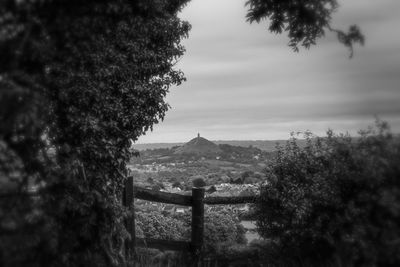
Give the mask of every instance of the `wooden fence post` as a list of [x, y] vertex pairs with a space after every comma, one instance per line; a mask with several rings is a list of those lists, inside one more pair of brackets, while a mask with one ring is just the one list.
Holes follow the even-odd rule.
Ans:
[[192, 222], [191, 237], [192, 253], [194, 262], [194, 266], [200, 266], [203, 248], [204, 223], [204, 200], [205, 188], [192, 188]]
[[130, 242], [126, 242], [125, 244], [126, 250], [126, 258], [128, 261], [133, 259], [134, 250], [135, 246], [135, 226], [134, 205], [134, 196], [133, 177], [131, 176], [127, 178], [125, 185], [125, 186], [123, 202], [124, 206], [128, 207], [131, 212], [132, 212], [132, 216], [128, 217], [125, 222], [125, 225], [128, 232], [131, 236], [131, 238]]

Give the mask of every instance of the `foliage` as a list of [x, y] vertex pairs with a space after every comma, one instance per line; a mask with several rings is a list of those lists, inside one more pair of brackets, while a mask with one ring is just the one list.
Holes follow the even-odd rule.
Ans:
[[[175, 214], [166, 217], [157, 211], [136, 212], [136, 235], [148, 238], [171, 240], [190, 240], [191, 226], [191, 214], [187, 212], [183, 214]], [[234, 244], [243, 244], [247, 242], [244, 236], [245, 232], [238, 219], [235, 215], [228, 211], [214, 211], [208, 210], [205, 212], [204, 223], [204, 247], [206, 253], [214, 253]]]
[[251, 23], [256, 22], [258, 23], [265, 19], [269, 19], [269, 31], [276, 33], [288, 32], [289, 42], [289, 46], [295, 51], [299, 50], [298, 46], [300, 45], [306, 48], [316, 44], [316, 39], [324, 37], [326, 29], [337, 33], [338, 40], [350, 50], [350, 58], [353, 54], [353, 44], [358, 43], [364, 45], [364, 37], [356, 25], [350, 26], [347, 33], [336, 29], [332, 29], [330, 25], [331, 19], [331, 15], [337, 10], [338, 6], [337, 0], [307, 0], [303, 1], [281, 0], [249, 0], [245, 3], [248, 8], [247, 20]]
[[205, 215], [205, 230], [204, 235], [205, 253], [214, 253], [223, 250], [227, 247], [231, 246], [235, 244], [243, 244], [247, 242], [246, 238], [244, 237], [245, 231], [243, 227], [239, 223], [238, 218], [232, 214], [228, 212], [223, 212], [207, 211]]
[[172, 186], [174, 188], [178, 188], [182, 189], [183, 187], [180, 182], [177, 181], [173, 183]]
[[190, 258], [187, 254], [181, 252], [173, 251], [161, 251], [156, 249], [140, 248], [136, 248], [135, 261], [135, 266], [140, 267], [149, 267], [172, 266], [190, 266], [192, 262]]
[[[245, 230], [240, 224], [240, 222], [237, 216], [227, 209], [215, 211], [210, 209], [205, 211], [204, 218], [204, 250], [206, 254], [210, 254], [219, 253], [224, 250], [228, 247], [237, 244], [243, 244], [247, 242], [245, 235]], [[184, 215], [177, 215], [177, 218], [184, 221], [189, 232], [191, 224], [191, 217], [189, 213], [185, 213]]]
[[138, 236], [143, 236], [144, 238], [148, 238], [168, 240], [182, 240], [189, 237], [190, 233], [186, 227], [183, 221], [175, 218], [164, 216], [159, 212], [155, 211], [150, 212], [137, 212], [136, 214], [135, 221], [137, 222], [137, 226], [136, 230]]
[[276, 241], [284, 255], [304, 260], [325, 261], [334, 258], [343, 264], [353, 266], [398, 266], [400, 259], [399, 243], [400, 237], [400, 165], [400, 139], [392, 135], [385, 122], [377, 121], [376, 126], [360, 132], [360, 137], [352, 138], [346, 135], [336, 135], [329, 131], [326, 138], [318, 138], [306, 133], [307, 145], [303, 148], [298, 148], [295, 137], [289, 141], [285, 148], [281, 147], [273, 165], [267, 171], [269, 183], [261, 190], [261, 199], [257, 206], [259, 233], [266, 238], [271, 238]]
[[204, 177], [198, 177], [198, 176], [192, 180], [193, 186], [194, 187], [203, 187], [207, 185], [203, 178]]
[[[0, 3], [0, 68], [1, 168], [2, 182], [18, 194], [8, 201], [14, 204], [9, 211], [7, 202], [1, 202], [1, 232], [10, 233], [2, 248], [0, 257], [4, 265], [74, 266], [79, 265], [121, 265], [125, 260], [123, 254], [123, 240], [126, 236], [123, 224], [124, 209], [121, 205], [121, 192], [125, 179], [125, 164], [132, 155], [129, 150], [130, 140], [135, 140], [163, 118], [168, 106], [164, 99], [170, 85], [179, 85], [184, 79], [182, 72], [174, 68], [175, 61], [185, 52], [179, 41], [188, 34], [189, 25], [178, 18], [177, 13], [187, 1], [131, 1], [127, 0], [79, 1], [50, 0], [46, 1], [21, 1], [7, 0]], [[41, 183], [46, 185], [39, 202], [31, 203], [30, 197], [20, 197], [20, 193], [27, 189], [28, 182], [37, 185]], [[41, 212], [40, 219], [27, 219], [36, 208]], [[23, 232], [31, 228], [29, 236], [10, 234], [12, 232]], [[52, 235], [40, 235], [46, 230]]]
[[227, 144], [220, 144], [219, 147], [222, 151], [219, 155], [221, 160], [225, 160], [234, 162], [239, 163], [250, 163], [255, 164], [260, 161], [262, 161], [268, 157], [268, 152], [262, 151], [261, 149], [254, 147], [250, 147], [252, 146], [247, 147], [235, 146]]

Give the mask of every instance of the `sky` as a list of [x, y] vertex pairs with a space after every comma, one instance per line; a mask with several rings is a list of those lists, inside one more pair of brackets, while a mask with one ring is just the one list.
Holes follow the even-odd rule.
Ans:
[[400, 0], [341, 0], [339, 10], [333, 15], [332, 27], [344, 29], [353, 24], [359, 25], [366, 38], [365, 47], [356, 46], [353, 59], [349, 59], [349, 54], [345, 47], [337, 41], [335, 34], [329, 33], [309, 50], [301, 49], [299, 53], [295, 53], [287, 46], [288, 38], [284, 35], [276, 35], [267, 31], [268, 23], [250, 24], [245, 21], [246, 9], [243, 0], [192, 0], [179, 16], [193, 25], [188, 38], [182, 41], [187, 51], [176, 66], [185, 73], [187, 81], [180, 86], [171, 88], [166, 100], [172, 108], [166, 113], [164, 121], [154, 126], [153, 131], [139, 138], [138, 143], [185, 142], [195, 137], [197, 133], [210, 140], [265, 140], [288, 139], [291, 132], [310, 131], [322, 137], [329, 128], [338, 133], [349, 133], [354, 135], [361, 129], [374, 124], [375, 116], [389, 122], [393, 132], [400, 132]]

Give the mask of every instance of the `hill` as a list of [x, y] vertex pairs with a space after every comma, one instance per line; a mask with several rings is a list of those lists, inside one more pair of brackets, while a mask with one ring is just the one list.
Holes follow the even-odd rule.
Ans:
[[198, 134], [198, 136], [182, 146], [177, 148], [174, 153], [175, 154], [190, 154], [203, 155], [216, 154], [221, 152], [221, 149], [214, 143], [202, 137]]
[[[217, 145], [226, 144], [234, 146], [247, 147], [252, 146], [260, 149], [267, 152], [272, 152], [276, 150], [276, 144], [285, 145], [287, 140], [220, 140], [216, 141], [209, 141]], [[133, 148], [140, 151], [149, 149], [172, 148], [176, 146], [181, 146], [185, 143], [156, 143], [138, 144], [134, 144]], [[298, 141], [299, 145], [304, 144], [304, 140], [299, 139]]]
[[[252, 146], [260, 149], [267, 152], [272, 152], [276, 150], [276, 146], [277, 144], [284, 145], [286, 144], [287, 140], [219, 140], [213, 142], [219, 145], [222, 144], [227, 144], [233, 146], [248, 147]], [[298, 143], [301, 144], [303, 140], [298, 140]]]
[[134, 143], [133, 148], [140, 151], [150, 149], [169, 149], [177, 146], [181, 146], [185, 143], [182, 142], [178, 142], [180, 143], [151, 143], [135, 144]]

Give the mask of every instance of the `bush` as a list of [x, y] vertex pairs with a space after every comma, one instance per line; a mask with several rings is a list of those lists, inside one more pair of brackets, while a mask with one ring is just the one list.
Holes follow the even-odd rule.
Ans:
[[192, 180], [193, 186], [194, 187], [202, 187], [206, 186], [206, 183], [203, 178], [199, 177], [197, 178], [196, 178]]
[[137, 212], [135, 216], [136, 216], [135, 221], [137, 223], [136, 228], [136, 235], [146, 238], [160, 239], [169, 240], [181, 240], [189, 238], [190, 234], [190, 228], [187, 228], [183, 221], [177, 219], [164, 216], [160, 212], [154, 211], [156, 212], [147, 212], [145, 213], [141, 212]]
[[182, 186], [180, 182], [177, 181], [173, 183], [172, 186], [174, 188], [178, 188], [182, 189]]
[[[182, 214], [175, 214], [171, 217], [164, 216], [155, 210], [154, 212], [136, 212], [136, 235], [141, 237], [157, 239], [172, 240], [190, 240], [191, 230], [191, 213], [189, 212]], [[204, 247], [206, 253], [213, 253], [224, 247], [236, 244], [244, 244], [248, 241], [245, 238], [245, 229], [240, 225], [237, 217], [228, 211], [215, 211], [209, 210], [205, 212], [204, 223]]]
[[230, 213], [224, 213], [213, 211], [207, 211], [205, 215], [204, 236], [205, 253], [213, 253], [225, 248], [233, 245], [238, 243], [241, 244], [245, 244], [247, 241], [244, 236], [245, 232], [244, 228], [240, 225], [238, 219]]
[[303, 148], [299, 148], [294, 137], [287, 143], [285, 148], [280, 147], [271, 167], [266, 172], [269, 183], [262, 188], [260, 201], [256, 206], [258, 217], [257, 226], [261, 236], [274, 239], [284, 254], [309, 262], [333, 261], [352, 266], [400, 266], [400, 143], [398, 138], [392, 135], [387, 124], [378, 120], [375, 127], [371, 127], [366, 131], [362, 131], [359, 138], [352, 138], [346, 135], [336, 135], [329, 131], [326, 138], [314, 138], [310, 133], [305, 134], [307, 145]]

